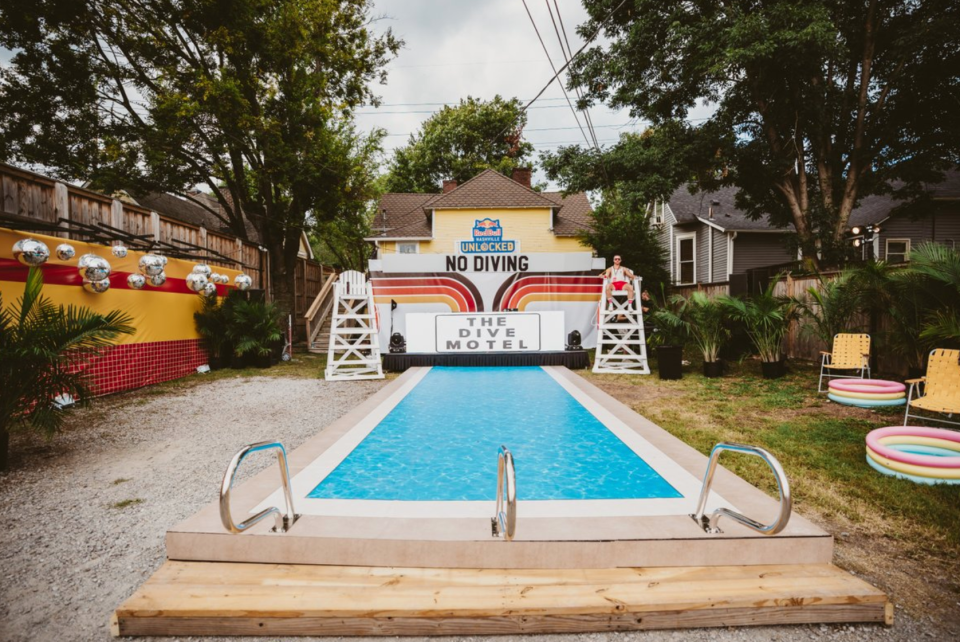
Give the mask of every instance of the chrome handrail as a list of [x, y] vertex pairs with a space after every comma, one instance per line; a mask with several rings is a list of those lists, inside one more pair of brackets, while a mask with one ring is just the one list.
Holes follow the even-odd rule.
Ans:
[[[720, 516], [726, 516], [751, 529], [766, 535], [773, 535], [782, 531], [788, 523], [792, 509], [792, 502], [789, 482], [783, 469], [778, 460], [770, 453], [762, 448], [732, 443], [718, 443], [712, 450], [695, 514], [690, 515], [698, 525], [707, 533], [714, 534], [723, 532], [716, 526]], [[775, 522], [768, 525], [764, 525], [737, 512], [723, 507], [716, 509], [708, 519], [704, 514], [709, 494], [720, 453], [728, 450], [758, 456], [769, 465], [775, 476], [780, 497], [780, 512]]]
[[[289, 471], [285, 449], [280, 442], [265, 441], [247, 445], [235, 454], [227, 468], [223, 478], [220, 493], [220, 513], [221, 521], [226, 530], [233, 534], [241, 533], [259, 522], [271, 514], [275, 516], [276, 523], [274, 530], [278, 532], [286, 532], [295, 522], [299, 516], [294, 513]], [[238, 467], [247, 455], [256, 452], [276, 448], [286, 507], [284, 514], [275, 506], [264, 509], [240, 524], [236, 524], [232, 517], [230, 507], [230, 493]]]
[[511, 541], [514, 537], [516, 526], [516, 493], [515, 468], [512, 454], [505, 446], [501, 445], [498, 452], [497, 497], [495, 517], [491, 519], [493, 537], [502, 537], [507, 541]]

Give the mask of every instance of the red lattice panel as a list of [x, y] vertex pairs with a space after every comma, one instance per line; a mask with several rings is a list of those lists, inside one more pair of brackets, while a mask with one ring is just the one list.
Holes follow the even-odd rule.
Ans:
[[96, 395], [104, 395], [145, 386], [183, 377], [196, 371], [197, 366], [208, 363], [209, 359], [200, 339], [119, 345], [105, 350], [99, 357], [95, 357], [79, 367], [91, 376], [89, 382]]

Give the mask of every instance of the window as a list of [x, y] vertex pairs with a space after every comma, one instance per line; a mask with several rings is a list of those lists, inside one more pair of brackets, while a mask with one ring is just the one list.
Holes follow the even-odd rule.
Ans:
[[419, 254], [419, 242], [397, 242], [397, 252], [400, 254]]
[[695, 234], [677, 235], [677, 284], [690, 284], [695, 283], [696, 279], [695, 261], [696, 251], [696, 239]]
[[903, 263], [909, 261], [910, 247], [910, 239], [886, 239], [886, 249], [885, 258], [888, 263]]

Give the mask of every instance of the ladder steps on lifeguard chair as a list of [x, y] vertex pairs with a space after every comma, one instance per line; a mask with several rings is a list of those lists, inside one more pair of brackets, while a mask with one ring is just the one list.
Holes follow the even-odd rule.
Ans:
[[651, 374], [647, 357], [642, 305], [640, 298], [642, 293], [641, 280], [638, 276], [633, 282], [635, 300], [628, 304], [626, 291], [615, 291], [610, 301], [607, 300], [607, 288], [609, 281], [605, 279], [598, 310], [598, 338], [593, 373]]
[[327, 364], [324, 375], [326, 380], [344, 380], [379, 379], [384, 377], [382, 368], [379, 344], [379, 325], [371, 286], [364, 274], [354, 271], [348, 271], [341, 274], [334, 286], [334, 302], [330, 328]]

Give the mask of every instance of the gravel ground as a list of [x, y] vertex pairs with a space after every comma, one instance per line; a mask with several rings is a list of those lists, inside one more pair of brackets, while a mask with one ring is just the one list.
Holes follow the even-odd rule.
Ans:
[[[230, 457], [244, 444], [268, 438], [281, 440], [291, 450], [381, 387], [383, 382], [328, 383], [318, 380], [258, 377], [225, 379], [171, 388], [148, 389], [100, 400], [91, 408], [74, 412], [66, 431], [51, 443], [24, 435], [13, 438], [11, 471], [0, 475], [0, 512], [5, 518], [0, 538], [0, 641], [108, 640], [110, 614], [165, 561], [164, 532], [216, 498], [223, 470]], [[919, 621], [898, 610], [895, 627], [822, 625], [553, 636], [516, 636], [518, 640], [608, 641], [645, 640], [748, 641], [957, 639], [936, 623]], [[246, 477], [273, 463], [273, 457], [251, 459], [240, 476]]]

